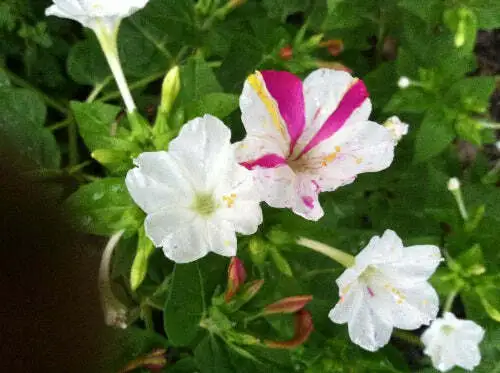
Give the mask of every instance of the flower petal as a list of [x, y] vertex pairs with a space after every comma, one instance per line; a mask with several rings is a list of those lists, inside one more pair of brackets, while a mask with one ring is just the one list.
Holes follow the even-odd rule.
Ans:
[[207, 236], [208, 246], [210, 251], [223, 256], [230, 257], [235, 256], [237, 251], [237, 241], [235, 231], [233, 226], [229, 222], [219, 221], [207, 221], [207, 230], [208, 238]]
[[[354, 125], [358, 122], [367, 120], [371, 111], [371, 104], [361, 83], [356, 83], [357, 81], [347, 72], [332, 70], [323, 68], [313, 72], [305, 79], [303, 84], [304, 90], [306, 121], [306, 126], [302, 135], [299, 140], [294, 153], [297, 156], [303, 152], [306, 147], [308, 147], [307, 151], [343, 127]], [[317, 138], [315, 145], [308, 145], [324, 126], [323, 134]], [[347, 98], [343, 102], [343, 98], [349, 93], [351, 87], [356, 87]], [[328, 124], [329, 117], [333, 118]], [[334, 114], [338, 109], [338, 114]]]
[[186, 172], [190, 177], [194, 188], [199, 191], [203, 190], [210, 191], [229, 170], [234, 160], [234, 150], [230, 144], [231, 132], [219, 119], [209, 115], [203, 117], [195, 118], [184, 125], [180, 132], [178, 137], [170, 142], [169, 147], [169, 153], [179, 164], [183, 166]]
[[292, 153], [295, 146], [305, 127], [305, 107], [302, 82], [297, 76], [285, 71], [262, 71], [261, 74], [269, 93], [276, 102], [277, 106], [286, 126], [290, 140], [290, 148], [289, 152]]
[[402, 251], [402, 258], [396, 262], [378, 265], [378, 268], [384, 272], [387, 275], [398, 281], [402, 285], [409, 285], [425, 281], [434, 273], [442, 259], [439, 248], [432, 245], [417, 245], [404, 248]]
[[377, 314], [366, 304], [363, 304], [353, 315], [348, 325], [349, 335], [352, 341], [368, 351], [375, 351], [384, 346], [389, 342], [392, 333], [393, 327], [381, 320]]
[[260, 138], [266, 138], [272, 142], [279, 150], [277, 154], [284, 155], [288, 153], [290, 146], [290, 139], [286, 125], [279, 111], [278, 105], [267, 89], [261, 73], [258, 72], [248, 77], [244, 85], [243, 91], [240, 97], [240, 107], [242, 114], [242, 121], [248, 135]]
[[162, 247], [165, 256], [177, 263], [186, 263], [194, 261], [206, 255], [209, 248], [207, 242], [208, 231], [205, 226], [205, 222], [196, 217], [194, 213], [187, 209], [170, 209], [148, 215], [145, 221], [145, 230], [147, 235], [157, 247]]
[[300, 174], [295, 177], [294, 182], [296, 197], [291, 207], [293, 212], [309, 220], [316, 221], [320, 219], [324, 214], [324, 212], [319, 202], [318, 198], [319, 190], [318, 185], [315, 181], [310, 179], [307, 175]]
[[357, 312], [358, 308], [362, 307], [363, 297], [363, 292], [359, 283], [354, 283], [351, 287], [345, 294], [341, 295], [339, 300], [333, 309], [329, 312], [329, 318], [334, 322], [339, 324], [343, 324], [349, 322], [354, 314]]
[[346, 126], [339, 130], [335, 135], [318, 145], [308, 153], [303, 156], [304, 160], [317, 176], [318, 183], [322, 191], [333, 191], [339, 187], [353, 182], [359, 173], [376, 172], [389, 167], [393, 160], [395, 144], [389, 131], [377, 123], [366, 121], [352, 126]]
[[403, 247], [403, 243], [396, 233], [391, 230], [386, 230], [381, 237], [373, 236], [368, 244], [356, 257], [356, 264], [365, 267], [368, 265], [390, 263], [395, 262], [401, 258]]
[[136, 203], [147, 213], [153, 213], [172, 205], [179, 206], [188, 206], [192, 198], [193, 193], [188, 180], [176, 163], [166, 152], [146, 152], [138, 156], [134, 161], [137, 167], [128, 172], [125, 180], [129, 193]]

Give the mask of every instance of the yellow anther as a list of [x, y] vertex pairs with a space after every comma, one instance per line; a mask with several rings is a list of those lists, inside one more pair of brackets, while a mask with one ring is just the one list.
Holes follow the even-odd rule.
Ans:
[[231, 195], [227, 196], [223, 196], [223, 201], [226, 202], [228, 208], [232, 208], [235, 202], [237, 195], [233, 193]]

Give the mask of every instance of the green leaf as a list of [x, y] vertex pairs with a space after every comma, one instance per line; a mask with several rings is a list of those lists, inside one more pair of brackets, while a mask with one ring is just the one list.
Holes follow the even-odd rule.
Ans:
[[121, 109], [115, 106], [98, 102], [86, 103], [71, 101], [71, 107], [78, 125], [80, 134], [89, 150], [93, 151], [99, 149], [106, 149], [110, 148], [116, 150], [124, 150], [129, 149], [131, 145], [130, 141], [124, 139], [129, 135], [129, 131], [125, 129], [117, 123], [116, 118]]
[[67, 71], [71, 78], [77, 83], [87, 85], [95, 85], [102, 82], [111, 75], [111, 73], [101, 48], [95, 36], [90, 34], [88, 39], [86, 40], [75, 43], [71, 49], [67, 61]]
[[463, 49], [468, 52], [472, 52], [475, 46], [476, 36], [478, 30], [477, 25], [477, 19], [474, 13], [469, 9], [465, 7], [458, 7], [460, 8], [448, 9], [444, 12], [444, 22], [454, 34], [454, 39], [455, 47]]
[[96, 181], [81, 187], [67, 199], [66, 205], [70, 211], [74, 213], [74, 222], [77, 228], [86, 232], [98, 235], [108, 236], [122, 229], [126, 230], [129, 233], [135, 233], [143, 223], [144, 216], [140, 209], [136, 206], [129, 194], [122, 178], [108, 178]]
[[431, 159], [446, 149], [451, 143], [455, 137], [455, 133], [452, 126], [454, 121], [454, 113], [439, 107], [437, 107], [428, 111], [418, 131], [415, 144], [415, 151], [414, 162], [422, 162]]
[[220, 342], [216, 336], [209, 335], [203, 339], [194, 351], [194, 354], [197, 365], [201, 373], [232, 373], [236, 371], [231, 365], [227, 351], [224, 345]]
[[434, 95], [419, 88], [408, 87], [408, 88], [397, 91], [391, 98], [388, 104], [384, 108], [384, 113], [422, 113], [427, 112], [430, 107], [435, 103], [435, 99]]
[[484, 113], [487, 111], [489, 104], [489, 100], [495, 89], [495, 78], [493, 77], [481, 76], [483, 77], [471, 77], [462, 79], [452, 85], [449, 89], [445, 96], [445, 101], [450, 107], [454, 107], [462, 111], [469, 111], [479, 113]]
[[444, 6], [443, 0], [427, 0], [419, 2], [415, 2], [414, 0], [399, 0], [398, 5], [405, 10], [417, 16], [428, 24], [432, 25], [440, 22]]
[[133, 262], [131, 270], [130, 279], [131, 289], [134, 291], [139, 287], [145, 278], [148, 270], [148, 261], [150, 256], [153, 252], [155, 248], [153, 242], [147, 237], [143, 226], [139, 231], [138, 237], [137, 250], [136, 255]]
[[309, 5], [309, 0], [263, 0], [263, 5], [267, 10], [270, 18], [278, 18], [283, 21], [285, 21], [287, 16], [291, 14], [303, 11], [307, 9]]
[[455, 124], [455, 129], [459, 137], [465, 140], [470, 142], [475, 145], [480, 146], [482, 145], [482, 139], [481, 132], [482, 128], [479, 123], [475, 120], [466, 115], [459, 115]]
[[219, 83], [211, 67], [200, 57], [190, 58], [187, 65], [181, 68], [181, 84], [182, 86], [180, 96], [184, 104], [189, 104], [200, 100], [208, 94], [216, 92], [221, 92], [222, 88]]
[[0, 146], [18, 152], [21, 157], [26, 158], [33, 163], [36, 168], [58, 169], [60, 166], [60, 152], [53, 134], [48, 130], [43, 127], [46, 116], [46, 107], [39, 95], [27, 89], [11, 88], [0, 88]]
[[169, 368], [168, 367], [167, 373], [192, 373], [198, 371], [198, 370], [195, 359], [191, 357], [187, 357], [180, 360], [176, 362]]
[[165, 331], [172, 344], [176, 346], [186, 346], [190, 344], [196, 336], [200, 327], [199, 325], [205, 311], [205, 297], [203, 285], [203, 281], [198, 263], [176, 264], [174, 269], [172, 282], [167, 300], [165, 305], [164, 316]]
[[492, 29], [500, 27], [500, 3], [496, 0], [468, 0], [467, 3], [468, 8], [472, 10], [475, 14], [478, 20], [478, 28], [483, 29]]
[[288, 262], [285, 258], [280, 252], [276, 246], [270, 244], [269, 247], [269, 251], [274, 262], [278, 270], [282, 273], [287, 276], [292, 277], [293, 275], [291, 268]]
[[475, 244], [469, 249], [458, 256], [456, 260], [460, 265], [461, 269], [465, 271], [464, 275], [479, 275], [485, 273], [485, 266], [483, 254], [480, 244]]
[[495, 321], [500, 322], [500, 289], [499, 284], [488, 283], [484, 285], [476, 287], [476, 292], [479, 296], [482, 305], [489, 316]]
[[238, 108], [239, 98], [237, 95], [222, 93], [210, 93], [201, 98], [199, 101], [194, 102], [186, 107], [187, 117], [188, 120], [207, 114], [210, 114], [221, 119], [226, 117]]

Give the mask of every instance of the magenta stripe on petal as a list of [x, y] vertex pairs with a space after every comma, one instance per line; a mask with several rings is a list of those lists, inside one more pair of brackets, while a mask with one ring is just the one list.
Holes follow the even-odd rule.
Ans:
[[277, 103], [279, 111], [286, 124], [290, 138], [290, 154], [292, 153], [295, 146], [305, 127], [305, 107], [302, 81], [296, 76], [291, 73], [283, 71], [268, 71], [261, 71], [261, 73], [267, 89], [270, 94]]
[[310, 208], [308, 209], [313, 209], [314, 207], [314, 199], [310, 196], [304, 196], [303, 195], [302, 200], [306, 207]]
[[302, 151], [299, 157], [306, 153], [320, 143], [329, 138], [341, 128], [346, 122], [356, 109], [358, 109], [369, 96], [367, 89], [363, 81], [358, 80], [350, 87], [343, 97], [336, 109], [325, 122], [319, 130]]
[[252, 170], [257, 167], [268, 168], [275, 168], [280, 166], [286, 164], [286, 159], [276, 154], [267, 154], [255, 160], [240, 163], [241, 165], [250, 170]]

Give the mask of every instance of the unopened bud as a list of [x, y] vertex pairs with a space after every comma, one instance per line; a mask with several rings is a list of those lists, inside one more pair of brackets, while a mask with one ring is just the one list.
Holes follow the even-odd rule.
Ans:
[[313, 295], [303, 295], [290, 297], [285, 298], [265, 307], [262, 315], [283, 314], [294, 313], [302, 309], [313, 299]]
[[412, 83], [410, 79], [408, 77], [404, 76], [403, 76], [399, 78], [398, 83], [399, 88], [404, 89], [408, 88], [411, 84]]
[[323, 68], [327, 68], [340, 71], [344, 71], [350, 73], [354, 72], [353, 71], [353, 70], [346, 66], [338, 62], [334, 62], [321, 60], [317, 60], [316, 63], [317, 67]]
[[248, 249], [252, 260], [256, 265], [260, 265], [264, 264], [268, 255], [268, 249], [266, 241], [265, 241], [259, 237], [255, 236], [251, 237], [248, 245]]
[[144, 368], [149, 370], [152, 372], [158, 372], [162, 370], [166, 366], [167, 362], [166, 355], [165, 357], [167, 351], [164, 349], [156, 349], [149, 354], [145, 356], [140, 357], [133, 361], [127, 364], [119, 373], [126, 373], [134, 371], [139, 368]]
[[384, 123], [384, 127], [388, 129], [392, 134], [393, 138], [395, 142], [399, 142], [403, 136], [407, 134], [408, 133], [409, 125], [403, 122], [396, 116], [392, 116]]
[[320, 44], [321, 47], [325, 47], [331, 55], [335, 57], [340, 55], [343, 52], [344, 48], [344, 44], [342, 40], [338, 39], [331, 39], [326, 41], [325, 41]]
[[449, 191], [454, 191], [459, 190], [461, 185], [459, 179], [455, 177], [451, 178], [450, 178], [447, 185]]
[[304, 343], [308, 339], [314, 328], [312, 316], [308, 311], [304, 310], [299, 310], [295, 315], [295, 332], [293, 338], [287, 341], [266, 341], [264, 342], [267, 347], [277, 349], [289, 349], [297, 347]]
[[284, 46], [286, 47], [281, 48], [279, 54], [281, 59], [285, 61], [288, 61], [292, 59], [293, 55], [293, 50], [291, 46], [290, 45]]
[[175, 66], [169, 70], [164, 79], [162, 87], [162, 93], [161, 102], [159, 110], [162, 113], [169, 113], [172, 107], [174, 102], [178, 95], [181, 87], [180, 74], [180, 70], [178, 66]]
[[237, 293], [240, 288], [244, 283], [246, 279], [246, 271], [243, 264], [241, 260], [236, 257], [232, 257], [228, 269], [228, 279], [227, 288], [225, 296], [225, 301], [227, 302]]

